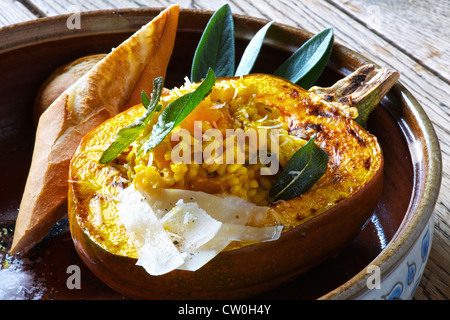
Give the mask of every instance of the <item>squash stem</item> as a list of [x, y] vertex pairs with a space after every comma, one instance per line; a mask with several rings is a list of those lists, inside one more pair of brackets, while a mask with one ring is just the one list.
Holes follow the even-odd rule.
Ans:
[[386, 68], [378, 68], [373, 64], [368, 64], [359, 68], [351, 74], [335, 83], [334, 85], [328, 88], [312, 87], [310, 90], [321, 97], [328, 102], [338, 103], [357, 108], [358, 112], [358, 116], [354, 120], [363, 127], [365, 127], [369, 114], [370, 114], [399, 78], [399, 73], [394, 70]]

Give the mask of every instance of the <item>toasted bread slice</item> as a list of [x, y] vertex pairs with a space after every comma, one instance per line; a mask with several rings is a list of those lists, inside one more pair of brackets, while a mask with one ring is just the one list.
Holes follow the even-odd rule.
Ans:
[[68, 175], [70, 159], [84, 135], [106, 120], [131, 106], [139, 103], [141, 91], [151, 92], [154, 77], [164, 76], [172, 53], [178, 24], [179, 6], [173, 5], [162, 12], [100, 61], [88, 72], [61, 94], [41, 116], [39, 120], [31, 166], [20, 206], [10, 253], [15, 254], [27, 249], [44, 237], [56, 222], [66, 214], [68, 210], [60, 210], [68, 194]]
[[93, 55], [85, 56], [60, 67], [55, 70], [41, 86], [35, 99], [34, 110], [34, 122], [37, 126], [40, 117], [45, 110], [69, 87], [85, 74], [101, 60], [107, 55], [105, 54], [95, 54]]

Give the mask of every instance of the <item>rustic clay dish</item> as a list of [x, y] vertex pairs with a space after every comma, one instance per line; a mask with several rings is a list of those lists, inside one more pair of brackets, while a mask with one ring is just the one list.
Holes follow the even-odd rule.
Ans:
[[[380, 299], [410, 298], [419, 282], [428, 257], [433, 231], [433, 210], [440, 184], [441, 169], [439, 145], [431, 124], [421, 107], [401, 84], [397, 84], [369, 119], [368, 130], [378, 137], [385, 157], [383, 195], [364, 231], [339, 254], [286, 284], [263, 294], [258, 298], [343, 299], [373, 298]], [[9, 182], [7, 188], [4, 184], [0, 193], [0, 227], [9, 229], [13, 228], [31, 158], [34, 135], [32, 104], [39, 86], [54, 69], [61, 65], [84, 55], [107, 52], [156, 15], [161, 9], [100, 11], [81, 14], [81, 29], [68, 30], [66, 23], [68, 15], [34, 21], [0, 29], [0, 72], [2, 79], [0, 90], [0, 165], [8, 170], [0, 170], [0, 180]], [[66, 299], [123, 298], [118, 294], [104, 285], [86, 269], [76, 253], [67, 228], [67, 220], [62, 220], [53, 233], [23, 257], [31, 261], [29, 266], [46, 287], [42, 298]], [[181, 10], [178, 34], [166, 84], [169, 88], [179, 84], [180, 79], [188, 75], [195, 46], [212, 12]], [[266, 45], [254, 71], [270, 73], [298, 47], [312, 35], [308, 32], [277, 23], [269, 32]], [[340, 45], [335, 45], [329, 66], [317, 84], [321, 86], [328, 86], [368, 61], [360, 55]], [[235, 15], [236, 45], [239, 57], [249, 38], [268, 21]], [[82, 290], [69, 290], [66, 285], [67, 269], [71, 265], [80, 266], [82, 276]], [[372, 270], [369, 266], [380, 267], [381, 288], [370, 290], [367, 285]], [[1, 245], [10, 247], [11, 232], [0, 238]]]

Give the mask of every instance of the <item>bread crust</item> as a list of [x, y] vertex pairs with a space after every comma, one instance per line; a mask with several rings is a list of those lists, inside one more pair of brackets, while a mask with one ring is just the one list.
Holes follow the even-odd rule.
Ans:
[[41, 86], [36, 96], [34, 104], [34, 112], [33, 116], [35, 125], [37, 126], [40, 117], [49, 106], [69, 87], [77, 81], [107, 55], [103, 53], [104, 54], [98, 54], [81, 57], [56, 69], [46, 80]]
[[20, 206], [10, 253], [15, 254], [27, 249], [44, 237], [56, 222], [67, 214], [67, 210], [60, 210], [67, 197], [69, 162], [83, 136], [107, 119], [140, 102], [141, 91], [151, 92], [153, 78], [160, 76], [164, 76], [173, 50], [179, 14], [179, 5], [173, 5], [165, 10], [111, 52], [68, 88], [43, 112], [39, 119], [31, 167]]

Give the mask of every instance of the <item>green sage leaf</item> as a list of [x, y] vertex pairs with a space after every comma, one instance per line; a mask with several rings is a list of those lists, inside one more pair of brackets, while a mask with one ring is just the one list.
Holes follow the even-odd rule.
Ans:
[[185, 119], [204, 98], [211, 90], [215, 83], [216, 78], [213, 70], [209, 69], [205, 79], [195, 91], [182, 96], [169, 104], [160, 115], [157, 122], [153, 128], [150, 137], [144, 144], [144, 152], [147, 152], [161, 143], [167, 135]]
[[255, 35], [251, 40], [245, 50], [238, 66], [236, 70], [235, 76], [241, 76], [246, 75], [250, 73], [259, 54], [269, 27], [270, 28], [274, 21], [271, 21], [258, 31]]
[[284, 78], [300, 86], [305, 89], [309, 89], [317, 80], [324, 69], [330, 57], [334, 41], [333, 28], [327, 28], [314, 36], [304, 44], [283, 63], [274, 73], [274, 75]]
[[315, 134], [308, 142], [308, 143], [297, 151], [291, 158], [273, 185], [268, 195], [275, 201], [280, 200], [288, 200], [297, 197], [310, 189], [326, 172], [328, 163], [328, 156], [326, 152], [314, 144], [316, 136]]
[[227, 77], [234, 76], [235, 60], [234, 24], [231, 10], [228, 4], [226, 4], [218, 9], [210, 19], [204, 31], [196, 49], [191, 70], [191, 82], [200, 82], [206, 75], [210, 67], [213, 69], [217, 77]]
[[141, 98], [143, 105], [146, 109], [144, 115], [128, 126], [121, 129], [117, 134], [114, 141], [111, 144], [103, 153], [98, 163], [105, 164], [113, 160], [126, 148], [137, 139], [144, 129], [146, 124], [150, 121], [153, 115], [154, 111], [158, 109], [158, 105], [161, 95], [163, 87], [163, 77], [154, 78], [153, 85], [153, 90], [150, 100], [145, 91], [142, 91]]

